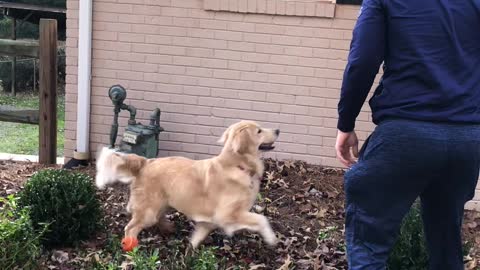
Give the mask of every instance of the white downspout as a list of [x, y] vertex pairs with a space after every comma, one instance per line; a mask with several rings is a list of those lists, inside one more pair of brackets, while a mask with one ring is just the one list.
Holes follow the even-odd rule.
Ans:
[[89, 143], [90, 121], [90, 108], [91, 86], [91, 76], [92, 34], [92, 4], [93, 0], [81, 0], [79, 3], [79, 27], [78, 50], [78, 71], [77, 114], [76, 145], [76, 150], [74, 154], [74, 159], [81, 160], [89, 160]]

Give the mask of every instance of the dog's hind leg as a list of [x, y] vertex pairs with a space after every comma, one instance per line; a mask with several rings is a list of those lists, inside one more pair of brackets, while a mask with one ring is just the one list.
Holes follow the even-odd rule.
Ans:
[[194, 231], [191, 237], [190, 243], [191, 243], [193, 249], [196, 249], [203, 240], [207, 237], [209, 233], [215, 229], [216, 227], [214, 224], [206, 222], [198, 222], [195, 226]]
[[277, 240], [275, 234], [272, 229], [266, 217], [265, 216], [249, 212], [244, 212], [239, 214], [236, 213], [222, 222], [222, 227], [225, 231], [227, 235], [232, 236], [236, 231], [244, 229], [260, 233], [266, 243], [272, 246], [276, 244]]

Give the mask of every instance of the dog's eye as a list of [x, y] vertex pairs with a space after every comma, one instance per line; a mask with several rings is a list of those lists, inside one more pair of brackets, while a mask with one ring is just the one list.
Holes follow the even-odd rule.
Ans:
[[260, 128], [257, 133], [260, 134], [262, 131]]

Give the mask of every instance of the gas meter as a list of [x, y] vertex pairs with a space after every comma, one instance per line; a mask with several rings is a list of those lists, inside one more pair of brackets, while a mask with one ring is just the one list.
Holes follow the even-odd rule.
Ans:
[[118, 131], [118, 116], [122, 109], [130, 112], [130, 117], [118, 149], [121, 152], [128, 153], [132, 153], [149, 158], [154, 158], [158, 156], [159, 140], [159, 133], [165, 130], [160, 125], [160, 116], [161, 112], [159, 108], [156, 108], [151, 115], [149, 124], [145, 125], [135, 120], [136, 114], [136, 108], [133, 106], [124, 104], [127, 94], [125, 88], [120, 85], [114, 85], [109, 90], [109, 96], [114, 106], [114, 116], [113, 123], [111, 127], [110, 142], [110, 147], [114, 149]]

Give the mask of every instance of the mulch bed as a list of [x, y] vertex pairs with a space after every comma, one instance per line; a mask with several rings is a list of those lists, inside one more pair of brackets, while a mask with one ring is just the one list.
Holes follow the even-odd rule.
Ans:
[[[276, 248], [268, 248], [258, 235], [245, 232], [240, 233], [231, 238], [225, 237], [219, 232], [215, 232], [208, 237], [205, 246], [219, 246], [216, 252], [217, 258], [223, 258], [229, 266], [241, 264], [248, 265], [250, 269], [292, 269], [293, 265], [297, 269], [347, 269], [345, 257], [345, 248], [343, 231], [344, 212], [343, 171], [316, 166], [301, 162], [279, 162], [272, 160], [266, 160], [266, 172], [262, 185], [262, 193], [254, 210], [267, 215], [281, 242]], [[129, 216], [125, 211], [129, 191], [127, 186], [114, 186], [98, 193], [105, 214], [104, 221], [108, 232], [101, 232], [93, 239], [75, 248], [63, 248], [53, 251], [48, 251], [42, 258], [43, 269], [88, 269], [87, 262], [93, 258], [99, 259], [108, 242], [107, 233], [122, 236], [124, 227], [129, 220]], [[172, 255], [163, 252], [173, 245], [180, 245], [180, 250], [184, 252], [193, 225], [182, 215], [172, 211], [167, 217], [176, 224], [176, 231], [172, 234], [165, 235], [156, 227], [145, 230], [139, 236], [143, 248], [160, 248], [160, 258]], [[0, 161], [0, 197], [17, 192], [33, 173], [45, 167], [35, 163], [4, 161]], [[477, 269], [477, 262], [480, 262], [480, 213], [466, 210], [464, 225], [464, 239], [472, 243], [474, 247], [466, 259], [467, 269]], [[76, 169], [94, 177], [96, 171], [91, 167]]]

